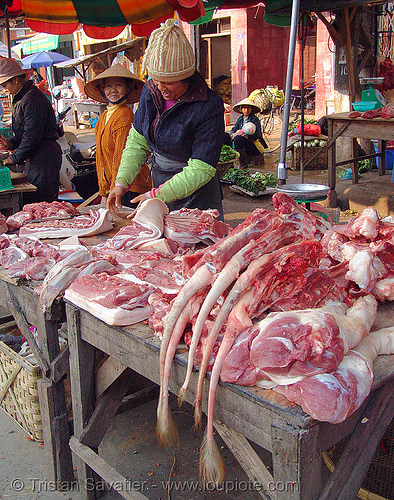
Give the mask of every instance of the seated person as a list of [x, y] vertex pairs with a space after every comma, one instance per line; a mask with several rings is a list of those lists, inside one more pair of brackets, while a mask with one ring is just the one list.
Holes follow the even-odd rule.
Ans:
[[[262, 154], [267, 145], [262, 136], [260, 119], [255, 114], [261, 110], [253, 101], [248, 98], [245, 98], [234, 106], [233, 110], [241, 115], [237, 120], [230, 132], [230, 134], [226, 134], [225, 144], [231, 145], [231, 141], [232, 141], [234, 149], [238, 151], [240, 155], [240, 167], [245, 169], [248, 165], [248, 155], [255, 156]], [[252, 123], [255, 127], [252, 126], [250, 131], [246, 130], [246, 133], [243, 128], [246, 123]]]

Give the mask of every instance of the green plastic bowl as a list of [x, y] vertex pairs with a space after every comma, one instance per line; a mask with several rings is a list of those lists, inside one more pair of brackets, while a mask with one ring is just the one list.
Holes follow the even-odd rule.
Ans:
[[375, 109], [375, 107], [377, 103], [374, 101], [359, 101], [361, 102], [356, 102], [352, 103], [353, 109], [360, 112], [371, 110]]

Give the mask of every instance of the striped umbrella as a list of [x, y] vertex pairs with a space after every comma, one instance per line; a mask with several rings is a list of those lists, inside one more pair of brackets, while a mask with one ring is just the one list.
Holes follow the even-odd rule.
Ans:
[[50, 0], [21, 0], [21, 8], [26, 17], [26, 24], [35, 31], [56, 34], [69, 34], [73, 32], [82, 24], [86, 34], [93, 38], [107, 39], [117, 36], [124, 28], [128, 24], [132, 25], [133, 33], [137, 36], [147, 36], [166, 19], [174, 16], [174, 10], [182, 21], [190, 22], [205, 14], [202, 0]]

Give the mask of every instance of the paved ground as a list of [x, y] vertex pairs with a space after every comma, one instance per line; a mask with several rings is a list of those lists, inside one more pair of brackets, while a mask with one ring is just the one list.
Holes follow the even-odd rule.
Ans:
[[[201, 436], [192, 429], [192, 410], [188, 405], [174, 413], [181, 429], [182, 447], [175, 452], [162, 451], [157, 445], [154, 432], [156, 399], [138, 408], [118, 415], [109, 429], [100, 447], [100, 453], [123, 474], [139, 484], [142, 492], [151, 500], [167, 499], [208, 500], [228, 499], [233, 500], [256, 500], [261, 497], [247, 486], [248, 480], [229, 450], [220, 442], [221, 450], [226, 463], [226, 475], [228, 491], [212, 492], [199, 489], [198, 480], [198, 450]], [[45, 458], [45, 449], [37, 443], [27, 439], [25, 433], [10, 417], [0, 410], [0, 500], [81, 500], [78, 491], [54, 492]], [[362, 176], [358, 185], [352, 186], [350, 181], [338, 181], [338, 193], [342, 208], [340, 220], [346, 220], [350, 215], [347, 208], [358, 211], [370, 204], [381, 207], [383, 215], [394, 214], [394, 188], [391, 182], [391, 172], [380, 178], [376, 170]], [[246, 218], [255, 207], [262, 206], [272, 208], [270, 194], [255, 198], [237, 195], [227, 186], [223, 186], [226, 219], [233, 227]], [[327, 183], [327, 172], [306, 171], [305, 178], [306, 182]], [[275, 172], [279, 154], [274, 154], [267, 158], [262, 170]], [[89, 141], [92, 137], [92, 129], [76, 131], [81, 141]], [[121, 498], [114, 490], [104, 492], [102, 500], [116, 500]], [[299, 172], [290, 172], [288, 183], [299, 182]], [[258, 452], [269, 467], [270, 455], [257, 447]], [[170, 478], [173, 492], [166, 491], [165, 486]], [[185, 488], [186, 480], [188, 491], [174, 491]]]

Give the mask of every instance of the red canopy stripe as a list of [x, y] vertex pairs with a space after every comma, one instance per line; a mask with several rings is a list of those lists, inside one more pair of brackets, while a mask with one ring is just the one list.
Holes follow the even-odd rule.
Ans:
[[[93, 38], [108, 39], [116, 36], [124, 29], [124, 22], [132, 25], [133, 33], [137, 36], [146, 36], [168, 18], [173, 16], [176, 10], [182, 21], [189, 22], [198, 18], [205, 13], [202, 0], [110, 0], [116, 2], [119, 13], [118, 17], [113, 17], [108, 26], [104, 23], [102, 13], [94, 18], [94, 10], [95, 0], [84, 0], [85, 4], [84, 15], [89, 17], [91, 12], [91, 20], [84, 18], [83, 23], [85, 33]], [[56, 34], [69, 34], [76, 30], [82, 20], [77, 17], [81, 0], [50, 0], [22, 0], [22, 9], [26, 16], [26, 23], [35, 31]], [[90, 9], [89, 3], [93, 4]], [[123, 14], [125, 20], [121, 19]]]

